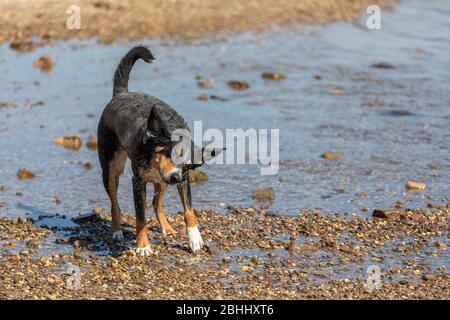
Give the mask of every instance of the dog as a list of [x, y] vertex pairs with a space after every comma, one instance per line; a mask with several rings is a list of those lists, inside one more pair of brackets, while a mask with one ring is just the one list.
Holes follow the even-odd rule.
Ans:
[[219, 154], [223, 150], [201, 148], [191, 143], [193, 152], [201, 151], [201, 161], [194, 162], [192, 156], [182, 163], [174, 163], [172, 156], [176, 144], [171, 138], [173, 132], [178, 129], [189, 130], [186, 121], [178, 114], [176, 110], [164, 102], [146, 93], [128, 91], [128, 84], [130, 72], [137, 60], [141, 59], [148, 63], [152, 63], [156, 59], [146, 46], [138, 46], [131, 49], [121, 60], [115, 72], [114, 77], [113, 97], [106, 106], [100, 118], [97, 131], [98, 141], [98, 155], [102, 170], [102, 177], [104, 186], [111, 202], [112, 230], [112, 237], [114, 241], [120, 242], [124, 240], [121, 224], [121, 211], [117, 196], [120, 175], [124, 172], [124, 168], [127, 158], [131, 159], [133, 193], [136, 218], [136, 232], [137, 254], [141, 256], [148, 256], [153, 253], [148, 237], [148, 229], [145, 217], [146, 191], [146, 185], [149, 181], [154, 184], [153, 207], [164, 236], [175, 235], [175, 231], [169, 223], [165, 215], [163, 207], [163, 197], [168, 185], [176, 185], [182, 203], [190, 249], [195, 252], [201, 249], [204, 245], [190, 200], [190, 189], [188, 175], [188, 170], [193, 170]]

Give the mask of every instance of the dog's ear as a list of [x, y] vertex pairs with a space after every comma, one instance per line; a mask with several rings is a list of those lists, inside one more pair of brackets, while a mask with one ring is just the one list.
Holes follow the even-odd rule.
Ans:
[[214, 158], [219, 155], [222, 151], [226, 150], [226, 148], [207, 148], [209, 149], [203, 148], [202, 150], [202, 154], [203, 162], [210, 160]]
[[147, 130], [143, 141], [144, 145], [150, 138], [155, 137], [162, 135], [163, 131], [161, 120], [157, 112], [156, 107], [153, 107], [150, 113], [147, 123]]

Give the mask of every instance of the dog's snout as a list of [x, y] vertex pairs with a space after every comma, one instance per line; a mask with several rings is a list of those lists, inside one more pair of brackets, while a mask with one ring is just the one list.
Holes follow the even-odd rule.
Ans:
[[172, 184], [176, 184], [181, 182], [182, 180], [182, 178], [181, 171], [177, 171], [179, 170], [176, 171], [170, 174], [169, 178], [169, 182]]

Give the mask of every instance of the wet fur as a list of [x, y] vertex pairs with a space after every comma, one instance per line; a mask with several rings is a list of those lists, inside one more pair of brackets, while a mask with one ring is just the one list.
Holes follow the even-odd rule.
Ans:
[[[148, 48], [139, 46], [132, 49], [123, 57], [114, 75], [114, 81], [113, 98], [105, 107], [98, 125], [98, 151], [102, 172], [103, 182], [111, 202], [112, 224], [112, 231], [116, 233], [120, 231], [120, 208], [117, 197], [119, 178], [124, 170], [126, 159], [130, 158], [133, 175], [133, 192], [137, 224], [137, 245], [146, 253], [149, 246], [145, 217], [146, 187], [146, 182], [153, 182], [155, 186], [155, 193], [153, 201], [157, 206], [156, 213], [163, 232], [173, 231], [165, 218], [162, 208], [162, 194], [166, 188], [166, 183], [161, 174], [168, 170], [173, 170], [174, 166], [170, 159], [171, 144], [170, 137], [174, 129], [182, 128], [189, 130], [184, 119], [170, 106], [162, 101], [146, 93], [134, 92], [128, 92], [128, 83], [130, 72], [136, 61], [140, 58], [149, 63], [155, 59]], [[183, 205], [185, 208], [186, 218], [190, 226], [196, 225], [195, 217], [192, 223], [193, 208], [187, 207], [182, 196]]]

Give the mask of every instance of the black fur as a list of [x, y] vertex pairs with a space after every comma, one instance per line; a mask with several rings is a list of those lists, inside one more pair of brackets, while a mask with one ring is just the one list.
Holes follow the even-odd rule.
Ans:
[[148, 48], [144, 46], [138, 46], [130, 50], [122, 59], [115, 73], [114, 78], [114, 83], [113, 96], [124, 92], [128, 92], [128, 87], [129, 75], [131, 70], [135, 63], [138, 59], [142, 59], [148, 63], [150, 63], [155, 60], [152, 54]]
[[[135, 92], [128, 92], [128, 83], [130, 72], [136, 61], [140, 59], [150, 63], [155, 59], [149, 49], [141, 46], [132, 49], [124, 56], [119, 64], [114, 76], [113, 98], [104, 109], [97, 129], [99, 158], [102, 169], [103, 181], [107, 192], [111, 200], [112, 212], [120, 212], [117, 197], [117, 190], [119, 177], [123, 172], [123, 168], [127, 157], [131, 160], [133, 172], [133, 189], [137, 219], [144, 219], [146, 193], [145, 182], [140, 175], [141, 170], [147, 171], [151, 169], [151, 159], [156, 145], [165, 146], [169, 155], [172, 145], [170, 138], [173, 130], [180, 128], [189, 130], [185, 121], [172, 107], [160, 100], [145, 93]], [[157, 124], [157, 128], [153, 124]]]

